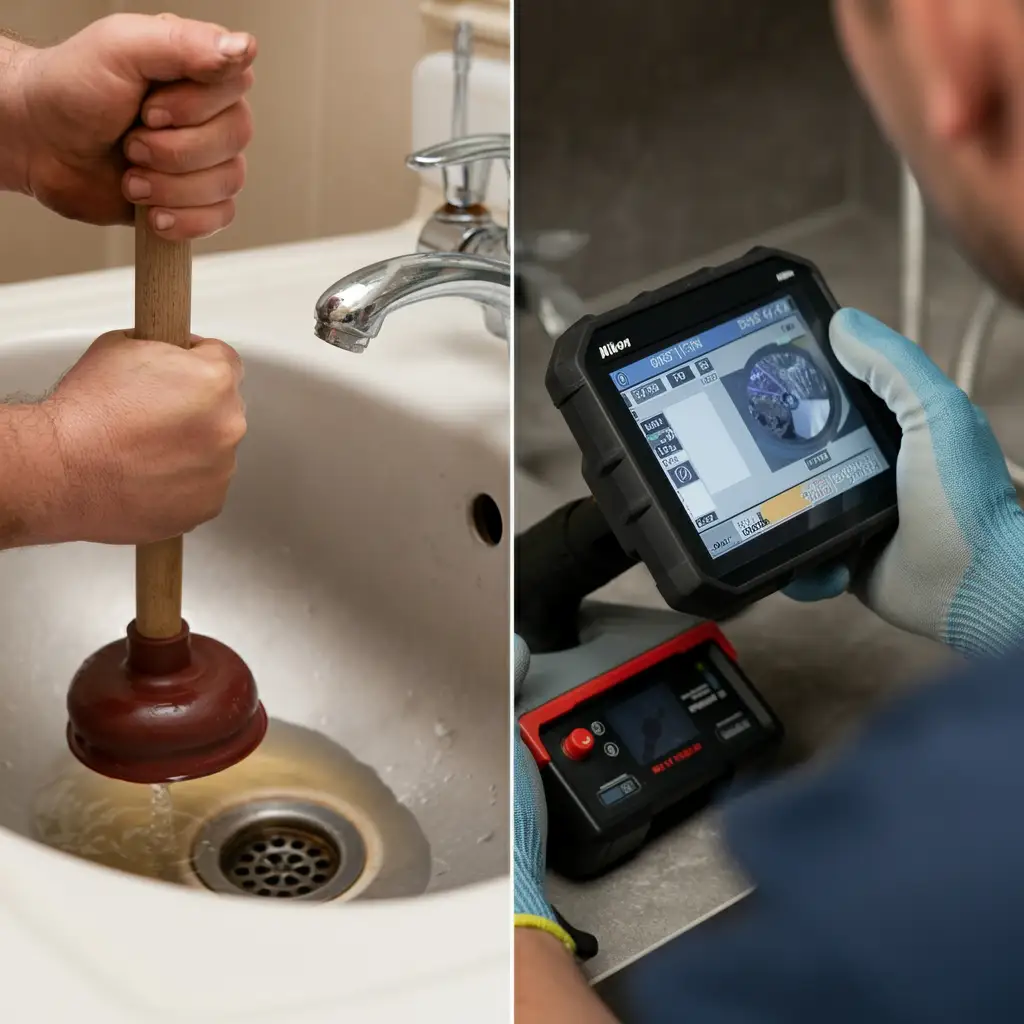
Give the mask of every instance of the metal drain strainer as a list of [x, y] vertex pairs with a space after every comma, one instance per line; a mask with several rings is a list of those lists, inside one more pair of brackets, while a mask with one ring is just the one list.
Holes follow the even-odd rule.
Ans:
[[360, 834], [350, 821], [327, 807], [314, 803], [273, 799], [238, 805], [209, 820], [200, 832], [193, 851], [193, 867], [206, 887], [223, 893], [313, 901], [333, 900], [348, 890], [360, 876], [366, 864], [366, 849]]

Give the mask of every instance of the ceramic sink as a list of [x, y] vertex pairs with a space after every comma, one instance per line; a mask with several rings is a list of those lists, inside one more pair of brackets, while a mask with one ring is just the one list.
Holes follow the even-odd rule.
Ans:
[[[133, 611], [133, 551], [85, 544], [0, 553], [0, 957], [4, 965], [0, 1018], [20, 1020], [250, 1022], [422, 1019], [502, 1020], [508, 1005], [508, 704], [509, 383], [507, 346], [486, 332], [478, 306], [448, 298], [393, 313], [365, 355], [337, 351], [312, 337], [314, 300], [332, 281], [371, 262], [414, 250], [419, 220], [379, 233], [198, 259], [194, 271], [193, 330], [233, 343], [245, 360], [249, 429], [225, 513], [185, 539], [184, 615], [193, 628], [231, 644], [250, 664], [271, 719], [313, 730], [370, 770], [415, 824], [426, 858], [417, 882], [404, 890], [317, 904], [214, 894], [194, 878], [176, 886], [89, 862], [41, 843], [34, 809], [40, 793], [66, 765], [64, 697], [71, 675], [86, 654], [121, 634]], [[132, 323], [132, 271], [124, 269], [0, 288], [0, 388], [36, 395], [49, 387], [98, 333]]]

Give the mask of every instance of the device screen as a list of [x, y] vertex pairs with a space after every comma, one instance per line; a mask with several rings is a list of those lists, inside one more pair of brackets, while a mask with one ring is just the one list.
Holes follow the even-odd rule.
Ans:
[[630, 697], [607, 712], [607, 718], [634, 758], [642, 766], [662, 758], [698, 736], [700, 732], [667, 685], [660, 684], [648, 688]]
[[787, 295], [714, 324], [697, 336], [688, 337], [609, 373], [611, 378], [712, 557], [717, 558], [786, 521], [884, 472], [889, 464], [833, 370], [791, 296]]

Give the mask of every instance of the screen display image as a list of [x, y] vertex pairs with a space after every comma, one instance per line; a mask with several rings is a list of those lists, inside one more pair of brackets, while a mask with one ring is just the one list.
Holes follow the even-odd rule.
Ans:
[[606, 717], [635, 760], [645, 766], [661, 759], [697, 737], [700, 732], [667, 685], [659, 684], [648, 688], [630, 697], [607, 712]]
[[610, 372], [611, 379], [712, 557], [720, 557], [776, 526], [884, 472], [889, 465], [790, 295], [722, 320], [695, 336], [688, 336]]

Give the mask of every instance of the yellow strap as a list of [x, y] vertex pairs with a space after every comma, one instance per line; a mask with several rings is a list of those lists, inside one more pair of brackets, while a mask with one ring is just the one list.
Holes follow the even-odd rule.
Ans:
[[514, 914], [514, 926], [532, 928], [549, 933], [565, 945], [571, 955], [575, 955], [576, 949], [576, 944], [570, 936], [561, 926], [547, 918], [536, 915], [522, 914]]

